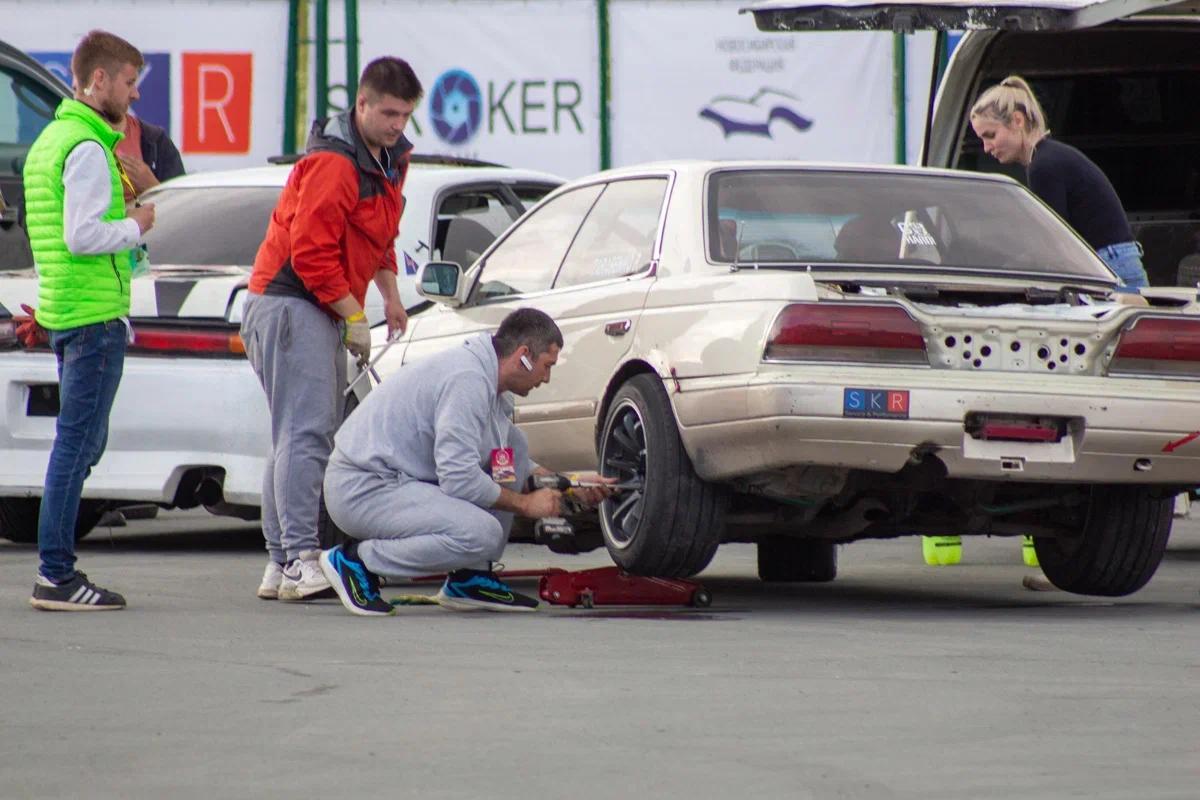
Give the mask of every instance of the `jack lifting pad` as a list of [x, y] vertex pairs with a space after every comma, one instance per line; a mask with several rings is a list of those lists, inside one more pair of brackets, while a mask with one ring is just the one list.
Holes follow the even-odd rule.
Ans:
[[539, 597], [550, 604], [589, 608], [612, 605], [670, 605], [708, 607], [712, 601], [711, 593], [697, 582], [684, 579], [649, 577], [627, 574], [615, 566], [577, 571], [550, 569], [539, 579]]

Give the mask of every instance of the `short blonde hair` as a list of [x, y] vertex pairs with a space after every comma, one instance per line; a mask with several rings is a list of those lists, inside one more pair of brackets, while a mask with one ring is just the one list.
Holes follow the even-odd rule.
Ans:
[[998, 84], [992, 86], [982, 93], [970, 110], [970, 119], [989, 118], [1000, 122], [1005, 125], [1012, 125], [1013, 111], [1021, 111], [1026, 121], [1024, 128], [1026, 134], [1040, 137], [1049, 134], [1043, 109], [1026, 81], [1019, 76], [1010, 75]]
[[93, 30], [84, 36], [74, 51], [72, 59], [72, 74], [80, 90], [87, 87], [95, 70], [102, 69], [111, 76], [115, 77], [125, 65], [129, 65], [140, 71], [144, 65], [144, 60], [140, 51], [126, 40], [114, 34], [100, 30]]

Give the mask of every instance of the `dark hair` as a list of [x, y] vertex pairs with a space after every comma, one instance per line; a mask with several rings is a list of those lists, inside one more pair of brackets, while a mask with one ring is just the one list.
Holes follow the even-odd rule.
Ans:
[[522, 345], [527, 346], [535, 358], [548, 350], [552, 344], [560, 348], [564, 345], [560, 329], [550, 316], [539, 310], [531, 308], [520, 308], [505, 317], [493, 338], [493, 345], [499, 357], [503, 358], [509, 356]]
[[96, 69], [102, 69], [114, 78], [123, 66], [129, 65], [139, 70], [144, 66], [144, 60], [140, 51], [130, 43], [122, 38], [102, 30], [92, 30], [79, 42], [72, 56], [71, 68], [78, 90], [82, 91], [89, 86], [91, 77]]
[[359, 80], [359, 93], [368, 92], [378, 95], [385, 94], [393, 96], [408, 102], [415, 103], [423, 96], [423, 87], [409, 64], [403, 59], [392, 57], [381, 57], [370, 62], [364, 69]]

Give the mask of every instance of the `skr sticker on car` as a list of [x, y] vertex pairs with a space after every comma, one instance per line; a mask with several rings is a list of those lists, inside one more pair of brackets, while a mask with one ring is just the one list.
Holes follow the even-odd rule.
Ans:
[[844, 388], [843, 403], [843, 417], [854, 417], [896, 419], [907, 419], [909, 415], [909, 390], [902, 390], [855, 388]]

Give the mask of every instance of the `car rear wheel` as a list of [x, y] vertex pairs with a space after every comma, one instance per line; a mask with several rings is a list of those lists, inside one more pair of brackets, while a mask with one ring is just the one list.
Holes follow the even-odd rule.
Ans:
[[700, 572], [710, 563], [720, 542], [728, 500], [726, 489], [699, 479], [678, 435], [670, 402], [657, 375], [643, 374], [631, 378], [616, 393], [607, 414], [600, 441], [601, 473], [639, 486], [604, 501], [600, 507], [601, 530], [607, 549], [616, 564], [630, 573], [682, 578]]
[[833, 541], [821, 539], [809, 539], [775, 535], [762, 537], [757, 544], [758, 575], [765, 582], [826, 582], [834, 580], [837, 573], [837, 554], [836, 545]]
[[[0, 535], [16, 543], [36, 543], [38, 539], [38, 523], [41, 498], [0, 498]], [[107, 502], [96, 500], [82, 500], [80, 503], [75, 532], [76, 541], [81, 540], [96, 526], [107, 507]]]
[[1148, 488], [1121, 486], [1094, 486], [1085, 511], [1085, 518], [1077, 536], [1059, 538], [1035, 538], [1035, 548], [1040, 566], [1047, 578], [1057, 587], [1074, 593], [1107, 596], [1123, 596], [1137, 591], [1149, 581], [1161, 562], [1172, 525], [1173, 497], [1158, 497]]

